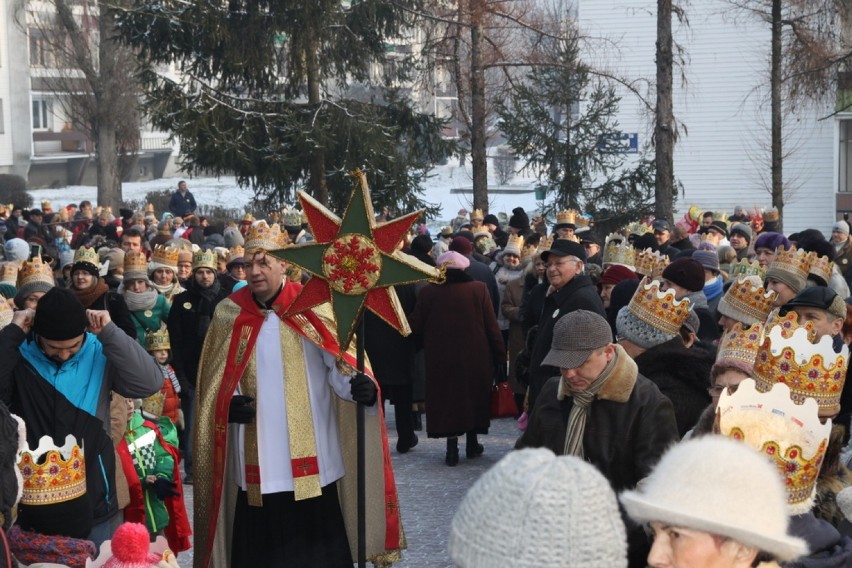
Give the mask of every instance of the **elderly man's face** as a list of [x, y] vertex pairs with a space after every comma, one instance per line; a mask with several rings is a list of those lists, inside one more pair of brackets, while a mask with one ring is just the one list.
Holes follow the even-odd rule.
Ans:
[[849, 235], [841, 231], [833, 230], [831, 236], [831, 242], [834, 244], [841, 244], [845, 242], [849, 239]]
[[596, 350], [579, 367], [572, 369], [560, 369], [560, 373], [564, 382], [575, 392], [585, 392], [589, 387], [601, 374], [612, 359], [614, 355], [614, 349], [612, 344]]
[[824, 336], [832, 337], [840, 333], [844, 320], [833, 315], [826, 310], [814, 307], [801, 306], [792, 309], [797, 313], [799, 325], [803, 325], [809, 321], [813, 323], [816, 334], [817, 341]]
[[561, 288], [572, 280], [577, 275], [582, 273], [583, 263], [579, 258], [572, 256], [559, 256], [550, 254], [546, 263], [547, 269], [547, 276], [551, 285], [557, 289]]

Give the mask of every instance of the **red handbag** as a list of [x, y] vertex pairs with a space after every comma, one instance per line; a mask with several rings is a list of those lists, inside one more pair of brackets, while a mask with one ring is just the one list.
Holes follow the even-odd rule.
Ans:
[[518, 412], [513, 393], [507, 381], [503, 381], [492, 386], [490, 409], [491, 418], [500, 418], [515, 417]]

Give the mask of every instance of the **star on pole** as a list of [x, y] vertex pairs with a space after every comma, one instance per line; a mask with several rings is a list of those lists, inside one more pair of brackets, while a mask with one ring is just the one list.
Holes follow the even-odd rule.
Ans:
[[343, 350], [348, 348], [364, 309], [369, 309], [403, 335], [408, 335], [411, 331], [393, 286], [428, 280], [438, 281], [443, 277], [441, 270], [397, 250], [397, 245], [404, 237], [422, 212], [417, 211], [384, 223], [376, 223], [365, 174], [358, 169], [353, 174], [355, 186], [342, 220], [302, 190], [297, 193], [315, 241], [294, 247], [275, 250], [269, 254], [298, 266], [312, 275], [285, 315], [293, 315], [330, 301], [336, 322], [338, 339]]

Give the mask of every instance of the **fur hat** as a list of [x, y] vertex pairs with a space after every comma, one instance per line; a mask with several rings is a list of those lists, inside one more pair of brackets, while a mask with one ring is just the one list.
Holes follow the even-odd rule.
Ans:
[[630, 517], [641, 524], [653, 521], [719, 535], [767, 553], [782, 561], [792, 560], [808, 552], [805, 542], [788, 534], [788, 522], [785, 491], [776, 467], [765, 457], [743, 443], [717, 436], [705, 436], [677, 444], [667, 451], [639, 489], [623, 493], [620, 499]]
[[705, 281], [704, 274], [704, 268], [698, 261], [691, 258], [679, 258], [671, 263], [663, 270], [662, 277], [677, 285], [682, 287], [691, 292], [695, 292], [703, 290]]
[[476, 481], [466, 495], [452, 521], [448, 545], [451, 558], [459, 568], [622, 568], [627, 566], [625, 530], [609, 483], [596, 468], [573, 456], [556, 456], [548, 449], [525, 449], [510, 453]]
[[790, 248], [791, 244], [790, 242], [783, 234], [775, 232], [765, 232], [760, 234], [754, 242], [754, 249], [756, 250], [760, 248], [766, 248], [774, 252], [779, 247], [783, 247], [785, 250]]

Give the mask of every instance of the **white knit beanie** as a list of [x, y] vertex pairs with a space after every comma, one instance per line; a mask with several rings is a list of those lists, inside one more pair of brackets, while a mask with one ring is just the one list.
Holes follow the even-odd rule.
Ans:
[[701, 531], [725, 537], [767, 553], [780, 561], [790, 561], [808, 552], [806, 542], [788, 534], [787, 499], [781, 476], [768, 458], [745, 444], [722, 436], [709, 435], [677, 444], [665, 453], [651, 474], [644, 480], [640, 489], [623, 493], [620, 499], [630, 517], [641, 523], [656, 521], [668, 525]]
[[597, 568], [621, 568], [627, 566], [625, 530], [612, 489], [606, 479], [594, 467], [575, 457], [569, 456], [557, 457], [548, 449], [526, 449], [512, 452], [486, 473], [471, 487], [453, 518], [449, 540], [449, 553], [456, 565], [462, 568]]

